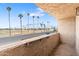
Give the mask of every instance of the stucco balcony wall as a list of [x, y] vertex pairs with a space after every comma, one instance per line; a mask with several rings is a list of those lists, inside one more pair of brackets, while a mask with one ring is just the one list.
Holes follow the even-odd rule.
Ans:
[[46, 55], [44, 56], [49, 55], [50, 55], [52, 51], [53, 54], [53, 51], [57, 46], [60, 42], [60, 39], [59, 34], [55, 34], [49, 37], [44, 38], [40, 40], [39, 40], [29, 43], [29, 45], [27, 45], [25, 44], [18, 47], [11, 49], [13, 48], [9, 49], [8, 49], [4, 51], [4, 50], [0, 52], [0, 55], [5, 56], [41, 56], [39, 55], [43, 56]]

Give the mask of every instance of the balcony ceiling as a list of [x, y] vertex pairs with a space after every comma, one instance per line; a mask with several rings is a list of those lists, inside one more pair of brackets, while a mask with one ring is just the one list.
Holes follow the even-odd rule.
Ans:
[[71, 3], [70, 4], [66, 3], [37, 3], [39, 4], [35, 4], [38, 6], [49, 14], [54, 16], [59, 19], [68, 17], [72, 17], [76, 15], [76, 8], [79, 7], [79, 4]]

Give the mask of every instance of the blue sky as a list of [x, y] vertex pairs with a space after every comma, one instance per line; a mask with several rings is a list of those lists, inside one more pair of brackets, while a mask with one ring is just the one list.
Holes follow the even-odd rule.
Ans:
[[[24, 15], [22, 19], [23, 21], [23, 26], [26, 27], [28, 19], [27, 21], [27, 13], [30, 13], [30, 21], [29, 21], [31, 25], [33, 23], [32, 16], [40, 16], [39, 22], [41, 23], [42, 21], [44, 24], [48, 24], [47, 23], [48, 20], [51, 26], [55, 26], [56, 28], [57, 24], [55, 17], [49, 15], [37, 6], [33, 3], [10, 3], [12, 4], [8, 3], [3, 3], [1, 4], [0, 5], [0, 28], [8, 28], [8, 10], [7, 12], [6, 7], [8, 7], [8, 6], [12, 8], [11, 13], [11, 26], [12, 28], [19, 27], [20, 27], [18, 14], [22, 13]], [[35, 23], [38, 23], [38, 21], [35, 21]]]

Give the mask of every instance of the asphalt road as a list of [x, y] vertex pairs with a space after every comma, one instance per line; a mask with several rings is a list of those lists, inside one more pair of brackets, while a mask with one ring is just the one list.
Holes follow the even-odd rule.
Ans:
[[44, 35], [46, 35], [53, 32], [43, 32], [41, 33], [37, 33], [24, 35], [20, 35], [9, 37], [0, 38], [0, 46], [11, 43], [15, 42], [26, 39], [39, 36]]

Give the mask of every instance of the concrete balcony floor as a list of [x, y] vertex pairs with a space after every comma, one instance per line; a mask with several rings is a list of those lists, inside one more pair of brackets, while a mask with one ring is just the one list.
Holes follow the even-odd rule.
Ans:
[[53, 54], [50, 55], [59, 56], [76, 56], [76, 52], [75, 48], [70, 46], [66, 44], [60, 44], [57, 48]]

